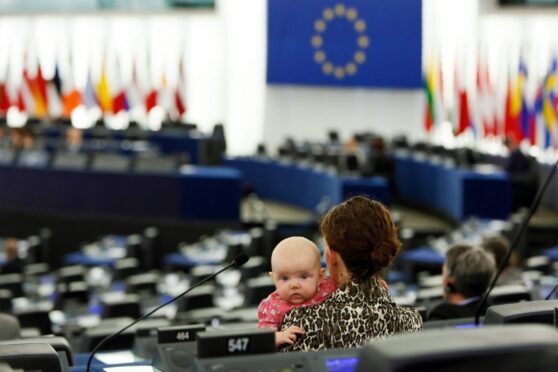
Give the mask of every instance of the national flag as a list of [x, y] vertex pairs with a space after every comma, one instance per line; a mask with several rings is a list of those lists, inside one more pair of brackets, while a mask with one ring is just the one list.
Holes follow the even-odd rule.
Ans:
[[476, 132], [472, 122], [471, 117], [469, 106], [469, 102], [468, 93], [466, 88], [462, 87], [459, 91], [459, 115], [458, 128], [456, 134], [458, 135], [463, 133], [469, 128], [474, 132]]
[[152, 89], [147, 95], [145, 99], [145, 104], [146, 112], [148, 112], [157, 105], [158, 99], [158, 92], [156, 89]]
[[99, 106], [99, 101], [96, 95], [94, 87], [91, 76], [91, 72], [89, 71], [88, 70], [86, 84], [82, 97], [83, 102], [84, 106], [88, 109], [91, 109]]
[[490, 77], [489, 67], [485, 58], [480, 58], [477, 67], [477, 91], [476, 110], [477, 114], [476, 119], [483, 130], [485, 137], [493, 137], [498, 135], [498, 123], [496, 109], [496, 93]]
[[456, 136], [464, 133], [467, 129], [471, 129], [475, 134], [475, 129], [472, 120], [469, 105], [469, 99], [467, 90], [466, 86], [462, 85], [460, 77], [456, 68], [454, 81], [457, 94], [459, 108], [458, 109], [457, 128], [455, 132]]
[[543, 82], [542, 95], [542, 110], [544, 119], [546, 126], [545, 138], [547, 139], [545, 142], [545, 147], [548, 147], [554, 138], [557, 124], [557, 116], [555, 102], [555, 91], [558, 69], [558, 61], [554, 56], [549, 70]]
[[175, 90], [174, 99], [176, 114], [178, 120], [187, 112], [187, 108], [184, 97], [185, 85], [185, 80], [184, 76], [183, 63], [182, 58], [179, 64], [178, 82]]
[[523, 134], [521, 128], [522, 95], [522, 88], [523, 78], [521, 72], [515, 80], [515, 81], [510, 77], [508, 81], [508, 89], [506, 101], [505, 136], [513, 136], [517, 141], [521, 141], [523, 138]]
[[0, 82], [0, 113], [4, 113], [5, 114], [11, 105], [10, 98], [8, 94], [7, 87], [5, 82]]
[[102, 67], [101, 73], [99, 81], [97, 85], [97, 96], [99, 105], [103, 113], [112, 112], [113, 110], [113, 104], [108, 80], [106, 74], [105, 67]]
[[114, 94], [112, 101], [112, 110], [113, 114], [117, 114], [121, 111], [129, 111], [129, 106], [128, 101], [126, 95], [126, 88], [123, 83], [121, 66], [117, 59], [110, 74], [111, 80], [111, 87]]
[[429, 61], [426, 73], [424, 77], [424, 89], [426, 97], [425, 113], [424, 122], [424, 129], [428, 134], [432, 129], [436, 120], [435, 113], [435, 106], [434, 90], [436, 85], [435, 82], [436, 77], [434, 63], [435, 63], [433, 59]]
[[26, 107], [22, 91], [21, 92], [21, 88], [19, 91], [18, 89], [17, 106], [20, 112], [24, 112], [26, 111]]
[[24, 81], [25, 81], [28, 87], [34, 102], [34, 112], [37, 117], [43, 117], [47, 115], [48, 111], [47, 90], [46, 83], [43, 78], [40, 66], [39, 66], [36, 73], [36, 76], [31, 76], [27, 69], [23, 70]]

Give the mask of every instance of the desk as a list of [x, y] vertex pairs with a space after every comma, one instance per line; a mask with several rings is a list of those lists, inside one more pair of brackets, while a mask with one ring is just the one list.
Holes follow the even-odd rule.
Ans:
[[411, 156], [397, 155], [395, 159], [395, 180], [398, 191], [404, 197], [411, 200], [436, 209], [458, 220], [462, 220], [470, 216], [491, 219], [507, 219], [511, 210], [511, 186], [507, 173], [498, 171], [487, 173], [481, 173], [473, 170], [456, 168], [415, 158]]
[[316, 207], [326, 196], [334, 206], [352, 195], [365, 194], [388, 205], [390, 204], [390, 196], [387, 181], [381, 177], [362, 178], [358, 177], [342, 177], [322, 170], [318, 170], [312, 167], [278, 162], [279, 161], [240, 157], [238, 158], [227, 158], [223, 161], [225, 166], [238, 169], [243, 173], [245, 181], [249, 182], [259, 197], [294, 205], [314, 211]]
[[238, 221], [240, 216], [241, 184], [241, 173], [234, 169], [221, 168], [192, 167], [180, 174], [166, 175], [60, 170], [23, 168], [4, 166], [0, 168], [0, 208], [25, 211], [56, 212], [69, 212], [80, 214], [132, 217], [204, 220]]

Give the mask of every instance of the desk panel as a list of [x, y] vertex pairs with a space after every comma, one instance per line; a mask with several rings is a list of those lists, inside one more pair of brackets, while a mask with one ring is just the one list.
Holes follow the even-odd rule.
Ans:
[[343, 177], [308, 166], [302, 166], [297, 164], [283, 163], [277, 161], [248, 158], [227, 158], [224, 162], [225, 166], [239, 169], [244, 175], [244, 180], [252, 185], [259, 197], [278, 201], [312, 210], [327, 196], [334, 206], [352, 195], [365, 194], [387, 204], [391, 203], [387, 182], [384, 178], [378, 177], [367, 178], [355, 177]]
[[511, 185], [508, 177], [505, 172], [482, 173], [471, 170], [455, 168], [442, 164], [433, 163], [425, 159], [417, 159], [410, 156], [400, 156], [395, 157], [396, 170], [395, 175], [397, 190], [404, 197], [427, 206], [432, 207], [456, 219], [464, 219], [470, 216], [493, 219], [505, 219], [509, 216], [511, 209]]
[[227, 220], [238, 221], [240, 216], [241, 182], [240, 173], [234, 169], [193, 167], [185, 174], [163, 175], [77, 171], [71, 171], [9, 167], [0, 167], [0, 207], [6, 209], [57, 212], [73, 212], [87, 214], [157, 218]]

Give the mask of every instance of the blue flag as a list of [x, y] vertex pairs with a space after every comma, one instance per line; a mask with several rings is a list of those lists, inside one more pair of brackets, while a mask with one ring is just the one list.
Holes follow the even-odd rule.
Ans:
[[422, 27], [422, 0], [268, 0], [268, 41], [267, 82], [271, 83], [398, 88], [420, 88], [422, 84], [421, 51]]

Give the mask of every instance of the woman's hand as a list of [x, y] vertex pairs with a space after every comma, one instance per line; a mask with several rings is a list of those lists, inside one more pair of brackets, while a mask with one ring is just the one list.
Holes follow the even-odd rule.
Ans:
[[279, 331], [275, 333], [275, 341], [276, 347], [280, 347], [281, 345], [286, 344], [293, 345], [297, 339], [297, 335], [301, 335], [304, 334], [304, 330], [299, 327], [295, 326], [291, 326], [283, 331]]

